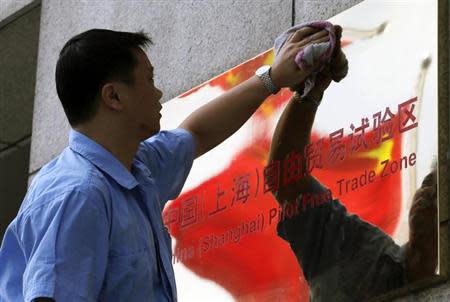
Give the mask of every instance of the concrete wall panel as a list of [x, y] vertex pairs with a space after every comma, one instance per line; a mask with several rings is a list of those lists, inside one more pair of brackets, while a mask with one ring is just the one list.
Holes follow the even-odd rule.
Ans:
[[13, 143], [26, 136], [31, 134], [32, 119], [38, 46], [39, 32], [39, 23], [40, 11], [39, 7], [35, 7], [20, 18], [9, 23], [0, 30], [0, 71], [0, 142], [7, 144]]
[[1, 153], [0, 154], [0, 234], [0, 238], [2, 238], [5, 231], [10, 222], [13, 220], [17, 213], [21, 203], [25, 195], [27, 187], [27, 181], [28, 175], [26, 172], [29, 164], [30, 142], [29, 138]]
[[295, 0], [295, 24], [312, 21], [319, 20], [324, 20], [328, 19], [353, 6], [363, 1], [361, 0], [306, 0], [302, 1], [298, 0]]
[[[16, 214], [26, 192], [29, 162], [34, 94], [39, 34], [40, 6], [33, 6], [20, 11], [20, 17], [9, 18], [8, 22], [0, 23], [0, 238], [2, 238], [4, 230]], [[2, 4], [6, 3], [0, 0]]]
[[32, 4], [38, 1], [32, 0], [3, 0], [1, 1], [0, 2], [0, 24], [5, 20], [7, 21], [10, 17], [14, 16], [22, 10], [27, 8], [30, 4]]

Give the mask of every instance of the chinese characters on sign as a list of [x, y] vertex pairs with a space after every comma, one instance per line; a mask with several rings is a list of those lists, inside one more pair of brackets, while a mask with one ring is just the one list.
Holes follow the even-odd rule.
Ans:
[[[374, 148], [400, 134], [417, 127], [418, 123], [414, 112], [417, 96], [398, 105], [395, 115], [389, 107], [372, 115], [372, 126], [367, 117], [362, 118], [360, 125], [350, 124], [350, 133], [345, 137], [343, 127], [331, 133], [325, 138], [317, 139], [306, 146], [304, 152], [292, 151], [284, 161], [271, 161], [260, 172], [257, 168], [253, 171], [234, 176], [230, 188], [226, 188], [220, 183], [215, 183], [213, 194], [208, 195], [216, 197], [210, 201], [214, 206], [208, 210], [205, 209], [205, 192], [199, 192], [184, 199], [176, 206], [169, 207], [163, 214], [164, 224], [169, 228], [175, 224], [182, 229], [204, 222], [215, 215], [219, 215], [228, 209], [239, 206], [244, 206], [248, 201], [250, 196], [256, 197], [260, 194], [275, 192], [282, 186], [286, 186], [297, 181], [304, 176], [302, 171], [305, 167], [310, 174], [315, 168], [320, 169], [325, 166], [332, 166], [346, 159], [355, 153]], [[287, 204], [285, 208], [279, 207], [270, 208], [267, 213], [261, 212], [252, 219], [218, 234], [207, 234], [199, 238], [199, 248], [190, 247], [174, 251], [174, 262], [180, 261], [194, 257], [197, 251], [199, 256], [214, 248], [220, 247], [228, 243], [238, 243], [241, 237], [264, 229], [264, 216], [269, 225], [285, 219], [284, 215], [291, 216], [301, 211], [319, 206], [323, 203], [332, 200], [332, 194], [330, 190], [325, 194], [312, 195], [308, 194], [302, 196], [294, 203]], [[397, 159], [386, 158], [380, 163], [382, 167], [378, 177], [384, 178], [416, 164], [416, 153]], [[377, 174], [374, 170], [366, 170], [360, 176], [349, 179], [340, 178], [337, 182], [339, 188], [338, 195], [358, 189], [374, 182]], [[368, 136], [367, 131], [371, 126], [372, 130]], [[253, 188], [250, 183], [256, 184]]]

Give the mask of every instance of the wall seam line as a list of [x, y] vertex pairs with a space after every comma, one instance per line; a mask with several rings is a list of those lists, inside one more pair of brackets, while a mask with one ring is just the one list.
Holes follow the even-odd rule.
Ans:
[[291, 17], [292, 15], [291, 22], [291, 26], [294, 26], [295, 24], [295, 1], [297, 0], [292, 0], [292, 10]]

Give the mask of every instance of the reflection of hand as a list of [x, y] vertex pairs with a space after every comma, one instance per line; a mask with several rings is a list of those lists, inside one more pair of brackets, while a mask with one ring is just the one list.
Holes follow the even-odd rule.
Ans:
[[342, 50], [341, 46], [340, 41], [342, 34], [342, 28], [339, 26], [334, 26], [336, 37], [336, 43], [334, 52], [330, 64], [330, 69], [329, 69], [333, 81], [338, 82], [343, 79], [347, 75], [348, 69], [348, 62], [345, 55]]
[[291, 35], [277, 56], [271, 70], [271, 77], [274, 83], [278, 87], [291, 87], [299, 83], [302, 83], [310, 74], [316, 70], [319, 66], [314, 66], [305, 71], [299, 69], [295, 62], [295, 57], [299, 51], [300, 51], [310, 44], [326, 42], [329, 40], [327, 30], [320, 30], [308, 27], [304, 27]]
[[333, 81], [338, 82], [342, 80], [347, 75], [348, 69], [348, 62], [346, 57], [342, 50], [342, 49], [339, 48], [339, 50], [336, 56], [332, 62], [330, 66], [330, 71]]

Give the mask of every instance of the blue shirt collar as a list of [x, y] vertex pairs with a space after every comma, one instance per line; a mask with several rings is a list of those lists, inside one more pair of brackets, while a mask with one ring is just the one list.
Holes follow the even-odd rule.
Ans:
[[69, 135], [69, 148], [78, 153], [104, 172], [110, 176], [119, 184], [127, 189], [131, 189], [138, 185], [138, 181], [136, 179], [115, 156], [95, 141], [83, 134], [71, 128]]

